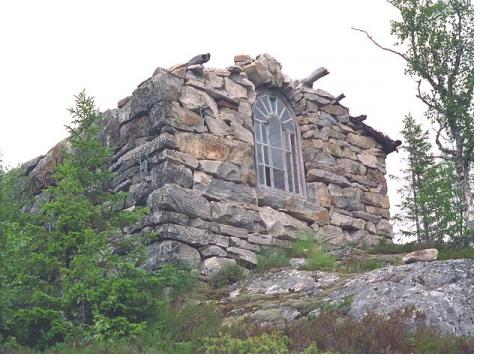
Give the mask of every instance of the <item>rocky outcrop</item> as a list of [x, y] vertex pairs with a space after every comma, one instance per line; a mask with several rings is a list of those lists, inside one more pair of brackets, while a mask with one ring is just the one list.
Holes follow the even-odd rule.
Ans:
[[473, 336], [474, 282], [473, 260], [453, 260], [417, 263], [398, 266], [390, 266], [364, 273], [350, 274], [331, 273], [318, 271], [309, 272], [292, 269], [284, 269], [251, 276], [231, 286], [228, 297], [220, 301], [226, 312], [230, 322], [247, 317], [251, 321], [276, 323], [318, 314], [326, 304], [338, 304], [350, 298], [351, 303], [348, 314], [354, 318], [360, 318], [370, 313], [388, 315], [399, 309], [412, 306], [425, 315], [425, 325], [437, 328], [442, 332], [458, 335]]
[[[153, 269], [168, 261], [184, 264], [187, 257], [192, 256], [190, 263], [212, 269], [226, 258], [235, 259], [247, 267], [256, 265], [256, 252], [267, 246], [289, 247], [298, 230], [310, 230], [316, 233], [318, 241], [361, 247], [392, 240], [392, 230], [389, 220], [389, 206], [385, 176], [385, 158], [391, 147], [389, 142], [363, 125], [352, 121], [348, 109], [325, 91], [299, 85], [283, 74], [281, 63], [266, 53], [254, 59], [246, 55], [235, 56], [235, 65], [225, 69], [211, 69], [200, 66], [165, 69], [157, 68], [152, 76], [141, 83], [131, 95], [119, 101], [117, 109], [105, 111], [101, 140], [113, 150], [111, 169], [115, 174], [110, 184], [112, 191], [128, 192], [124, 207], [149, 206], [151, 214], [134, 226], [128, 228], [128, 233], [153, 232], [149, 267]], [[257, 186], [256, 176], [252, 108], [258, 91], [267, 88], [284, 96], [295, 113], [302, 150], [306, 184], [304, 196]], [[62, 151], [68, 149], [68, 141], [63, 141], [47, 154], [24, 165], [25, 174], [30, 176], [36, 194], [51, 183], [52, 168], [61, 161]]]

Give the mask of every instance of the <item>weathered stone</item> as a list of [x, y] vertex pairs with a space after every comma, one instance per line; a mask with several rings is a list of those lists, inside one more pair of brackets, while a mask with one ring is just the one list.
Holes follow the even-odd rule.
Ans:
[[224, 161], [228, 158], [230, 150], [226, 140], [210, 134], [203, 134], [199, 135], [187, 133], [177, 133], [175, 137], [180, 150], [191, 155], [197, 159], [207, 159]]
[[320, 227], [316, 231], [321, 243], [327, 243], [335, 245], [344, 245], [346, 242], [346, 240], [341, 227], [336, 226], [332, 225], [325, 225]]
[[324, 207], [331, 208], [331, 197], [328, 189], [326, 185], [322, 183], [315, 182], [313, 183], [307, 183], [307, 196], [308, 200]]
[[417, 262], [426, 262], [433, 261], [437, 260], [438, 253], [438, 249], [430, 248], [432, 249], [427, 249], [415, 251], [407, 254], [402, 258], [402, 261], [406, 264]]
[[247, 97], [247, 89], [244, 87], [231, 80], [227, 77], [225, 77], [225, 88], [228, 93], [235, 98], [244, 99]]
[[183, 86], [181, 92], [179, 99], [180, 104], [185, 108], [192, 111], [199, 111], [202, 109], [208, 108], [211, 112], [212, 117], [218, 115], [218, 108], [213, 98], [205, 92], [189, 86]]
[[381, 208], [373, 206], [366, 206], [366, 212], [371, 214], [376, 215], [388, 220], [390, 219], [390, 215], [388, 210], [386, 209]]
[[332, 115], [337, 115], [335, 116], [342, 115], [347, 115], [348, 113], [348, 109], [340, 105], [334, 105], [328, 104], [321, 107], [322, 111], [324, 111]]
[[160, 102], [153, 106], [150, 112], [150, 117], [161, 126], [169, 125], [178, 129], [185, 131], [203, 132], [204, 128], [204, 121], [202, 116], [195, 112], [185, 108], [181, 107], [179, 103], [175, 102], [169, 104], [167, 110]]
[[44, 157], [40, 159], [36, 165], [30, 172], [30, 178], [32, 179], [33, 187], [33, 193], [37, 194], [44, 188], [48, 186], [53, 184], [53, 180], [52, 175], [54, 170], [57, 165], [63, 161], [63, 155], [65, 151], [67, 152], [71, 150], [71, 143], [66, 139], [60, 142], [53, 147]]
[[237, 182], [242, 180], [241, 168], [236, 165], [231, 163], [211, 160], [200, 160], [199, 163], [199, 170], [200, 170], [219, 178], [231, 181], [235, 181]]
[[332, 225], [340, 226], [344, 229], [359, 230], [363, 230], [365, 227], [366, 222], [365, 221], [361, 219], [357, 219], [341, 214], [338, 212], [332, 212], [331, 215], [331, 219], [330, 221]]
[[253, 137], [253, 133], [249, 130], [245, 128], [237, 123], [232, 123], [231, 126], [233, 137], [238, 140], [246, 142], [253, 145], [254, 142]]
[[279, 87], [283, 85], [284, 77], [281, 71], [281, 64], [277, 61], [271, 56], [267, 54], [262, 54], [257, 57], [253, 63], [246, 65], [243, 69], [247, 76], [250, 81], [252, 81], [257, 88], [263, 85], [269, 84], [273, 86]]
[[224, 78], [223, 76], [219, 76], [215, 71], [207, 71], [205, 74], [205, 78], [207, 82], [207, 84], [213, 87], [218, 89], [222, 89], [224, 85]]
[[246, 204], [257, 204], [257, 195], [255, 189], [247, 185], [239, 184], [214, 178], [214, 177], [204, 175], [201, 178], [201, 182], [196, 181], [194, 184], [194, 189], [202, 193], [207, 197], [214, 200], [226, 200], [237, 201]]
[[357, 155], [358, 160], [364, 165], [370, 167], [374, 168], [378, 168], [379, 166], [376, 156], [373, 155], [365, 151]]
[[337, 184], [344, 187], [352, 185], [345, 177], [334, 174], [323, 170], [317, 169], [312, 169], [308, 171], [306, 179], [309, 182], [319, 182], [332, 183]]
[[379, 221], [381, 217], [364, 211], [352, 211], [352, 215], [357, 218], [360, 218], [367, 221], [371, 222], [375, 224]]
[[366, 230], [371, 233], [376, 234], [377, 232], [375, 224], [371, 222], [367, 222], [366, 226], [365, 227]]
[[210, 257], [204, 260], [203, 260], [200, 266], [200, 270], [201, 274], [206, 275], [207, 277], [215, 275], [217, 273], [223, 268], [227, 266], [235, 265], [236, 263], [235, 259], [231, 259], [220, 257]]
[[380, 235], [385, 235], [391, 238], [393, 237], [393, 228], [391, 224], [386, 220], [384, 219], [380, 219], [376, 226], [377, 232]]
[[131, 104], [130, 118], [138, 117], [144, 115], [152, 108], [154, 104], [160, 101], [164, 101], [168, 102], [177, 101], [182, 87], [182, 80], [161, 68], [157, 74], [143, 83], [134, 91], [130, 102]]
[[147, 197], [147, 205], [155, 211], [160, 210], [168, 210], [182, 213], [192, 217], [198, 217], [205, 220], [209, 220], [211, 218], [210, 209], [210, 203], [193, 190], [185, 189], [175, 184], [168, 184], [154, 191]]
[[149, 245], [149, 256], [144, 266], [146, 270], [152, 271], [158, 269], [167, 264], [173, 264], [180, 267], [197, 268], [200, 262], [200, 255], [197, 250], [187, 245], [177, 241], [167, 241], [155, 242]]
[[240, 238], [247, 238], [248, 236], [248, 230], [246, 229], [223, 224], [219, 224], [218, 227], [218, 232], [222, 234]]
[[236, 203], [226, 202], [212, 202], [211, 207], [211, 213], [213, 221], [217, 222], [217, 223], [230, 225], [236, 227], [248, 229], [248, 230], [253, 232], [258, 231], [258, 232], [265, 231], [266, 229], [263, 222], [259, 216], [258, 212], [250, 210]]
[[366, 172], [366, 167], [361, 164], [357, 162], [350, 159], [344, 158], [337, 160], [337, 164], [340, 166], [344, 167], [347, 173], [364, 176]]
[[365, 204], [380, 207], [385, 209], [389, 209], [390, 206], [388, 196], [384, 194], [377, 193], [371, 192], [366, 192], [364, 195], [364, 200]]
[[232, 134], [232, 130], [230, 126], [219, 116], [212, 116], [206, 115], [205, 117], [205, 121], [208, 129], [212, 134], [220, 136], [224, 136]]
[[169, 240], [173, 240], [188, 244], [197, 247], [209, 245], [215, 245], [223, 247], [227, 247], [229, 242], [229, 238], [214, 233], [208, 230], [193, 227], [174, 224], [163, 224], [154, 228], [152, 232], [156, 239], [156, 241]]
[[171, 223], [181, 225], [187, 225], [189, 220], [187, 215], [175, 212], [169, 211], [159, 210], [161, 211], [156, 211], [147, 215], [140, 221], [138, 225], [133, 226], [133, 229], [140, 229], [148, 226], [153, 227], [167, 223]]
[[242, 260], [250, 264], [256, 265], [257, 264], [257, 260], [256, 255], [253, 251], [248, 250], [234, 247], [228, 247], [227, 250], [228, 254], [234, 258], [239, 259], [237, 260]]
[[375, 140], [373, 138], [355, 134], [350, 132], [347, 136], [347, 142], [362, 149], [368, 149], [375, 148], [376, 144]]
[[165, 161], [151, 169], [152, 185], [156, 188], [160, 188], [167, 184], [176, 184], [184, 188], [192, 188], [193, 184], [193, 175], [191, 170], [180, 164], [176, 162], [172, 161]]
[[230, 245], [236, 247], [249, 250], [256, 252], [260, 251], [261, 248], [260, 245], [248, 242], [249, 241], [236, 237], [231, 236], [230, 241]]
[[210, 245], [212, 246], [207, 246], [199, 249], [200, 253], [202, 256], [203, 257], [209, 257], [214, 256], [225, 257], [227, 254], [227, 252], [220, 247], [215, 245]]
[[269, 234], [278, 238], [293, 239], [299, 230], [307, 229], [306, 224], [284, 213], [275, 210], [269, 207], [259, 207], [259, 215], [266, 227]]

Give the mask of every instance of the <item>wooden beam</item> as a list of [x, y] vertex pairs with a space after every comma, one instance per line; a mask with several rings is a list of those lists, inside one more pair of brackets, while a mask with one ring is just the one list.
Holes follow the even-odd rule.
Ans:
[[343, 93], [339, 95], [333, 99], [332, 100], [330, 104], [334, 105], [339, 103], [341, 100], [345, 98], [345, 96]]
[[309, 88], [313, 88], [313, 83], [319, 79], [329, 74], [328, 70], [322, 67], [320, 67], [313, 72], [308, 76], [299, 82], [304, 86]]
[[362, 122], [366, 120], [367, 119], [367, 115], [358, 115], [360, 116], [356, 116], [354, 117], [350, 116], [350, 120], [353, 124], [357, 124]]

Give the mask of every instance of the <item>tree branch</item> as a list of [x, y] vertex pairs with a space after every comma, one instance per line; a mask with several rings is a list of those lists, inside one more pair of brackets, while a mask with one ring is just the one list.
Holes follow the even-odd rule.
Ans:
[[442, 124], [437, 132], [435, 141], [440, 151], [453, 157], [456, 155], [456, 152], [453, 150], [445, 148], [442, 144], [440, 140], [440, 137], [441, 133], [444, 128], [444, 127]]
[[385, 47], [381, 45], [377, 42], [374, 39], [368, 32], [362, 29], [351, 27], [352, 30], [358, 31], [364, 33], [371, 42], [381, 49], [385, 51], [387, 51], [397, 55], [401, 57], [406, 61], [408, 62], [411, 60], [404, 54], [399, 52]]

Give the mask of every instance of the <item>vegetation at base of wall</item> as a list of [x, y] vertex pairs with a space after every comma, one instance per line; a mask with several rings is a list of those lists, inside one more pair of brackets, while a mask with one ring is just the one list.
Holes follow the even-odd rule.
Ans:
[[285, 267], [289, 266], [290, 262], [290, 257], [286, 249], [274, 248], [270, 248], [268, 249], [264, 249], [257, 254], [257, 264], [254, 271], [257, 272], [263, 272], [271, 269]]
[[291, 249], [288, 250], [290, 257], [307, 257], [313, 253], [318, 247], [318, 245], [316, 242], [316, 238], [314, 233], [310, 231], [299, 231], [295, 234], [295, 238]]
[[240, 265], [236, 264], [229, 264], [224, 266], [216, 273], [212, 276], [209, 282], [213, 287], [217, 288], [229, 285], [234, 283], [242, 279], [245, 275], [245, 270]]
[[320, 248], [317, 248], [310, 253], [307, 258], [305, 265], [302, 266], [301, 269], [310, 271], [317, 270], [321, 270], [334, 269], [336, 265], [336, 259], [330, 255]]

